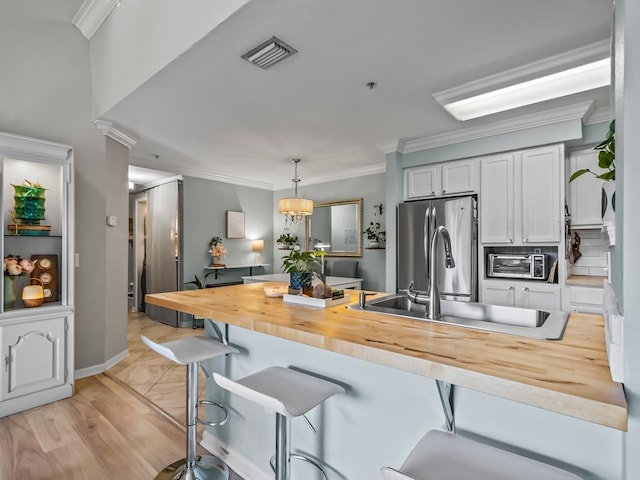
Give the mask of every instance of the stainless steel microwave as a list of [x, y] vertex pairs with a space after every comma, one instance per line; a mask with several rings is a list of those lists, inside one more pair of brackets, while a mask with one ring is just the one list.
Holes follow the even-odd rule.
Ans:
[[488, 277], [515, 278], [545, 280], [547, 275], [547, 260], [545, 254], [493, 254], [489, 254]]

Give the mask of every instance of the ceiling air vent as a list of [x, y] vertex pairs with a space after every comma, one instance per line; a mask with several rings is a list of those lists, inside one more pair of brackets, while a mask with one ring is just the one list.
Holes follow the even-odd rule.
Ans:
[[256, 65], [261, 68], [266, 69], [297, 52], [294, 48], [288, 45], [281, 40], [274, 36], [273, 37], [257, 46], [253, 48], [242, 56], [242, 58]]

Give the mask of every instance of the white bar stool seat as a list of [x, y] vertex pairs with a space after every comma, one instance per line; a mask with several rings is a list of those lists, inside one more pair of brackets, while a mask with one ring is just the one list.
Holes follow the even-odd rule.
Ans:
[[381, 468], [381, 475], [384, 480], [455, 480], [461, 479], [478, 480], [567, 480], [580, 480], [580, 477], [559, 468], [447, 432], [434, 430], [428, 432], [418, 443], [399, 470], [388, 467]]
[[320, 470], [326, 479], [327, 477], [323, 467], [315, 461], [301, 455], [291, 454], [289, 445], [290, 429], [290, 418], [301, 416], [335, 394], [346, 392], [343, 387], [331, 382], [287, 368], [277, 367], [270, 367], [235, 381], [217, 373], [213, 374], [215, 382], [223, 388], [231, 392], [272, 410], [276, 413], [276, 447], [275, 464], [271, 462], [277, 480], [290, 480], [290, 459], [295, 458], [308, 462]]
[[[223, 425], [228, 417], [227, 409], [223, 405], [205, 400], [198, 400], [198, 365], [202, 366], [200, 362], [231, 353], [238, 353], [238, 350], [206, 336], [189, 337], [160, 344], [153, 341], [143, 335], [141, 338], [144, 344], [159, 354], [181, 365], [186, 365], [186, 404], [187, 418], [186, 457], [169, 465], [154, 478], [159, 480], [226, 480], [230, 477], [227, 465], [215, 456], [205, 455], [196, 456], [197, 432], [197, 422], [212, 426]], [[224, 418], [216, 422], [212, 422], [198, 418], [197, 409], [199, 404], [213, 405], [219, 407], [224, 413]], [[209, 375], [206, 370], [202, 367], [208, 377]]]

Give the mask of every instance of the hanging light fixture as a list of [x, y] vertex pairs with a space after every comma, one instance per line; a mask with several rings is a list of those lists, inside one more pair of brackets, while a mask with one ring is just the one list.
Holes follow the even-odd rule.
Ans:
[[298, 184], [301, 180], [298, 178], [297, 171], [297, 166], [301, 159], [292, 159], [295, 167], [293, 180], [294, 184], [294, 198], [284, 198], [280, 199], [278, 205], [279, 213], [285, 215], [290, 222], [294, 224], [300, 224], [305, 216], [313, 214], [313, 201], [298, 196]]

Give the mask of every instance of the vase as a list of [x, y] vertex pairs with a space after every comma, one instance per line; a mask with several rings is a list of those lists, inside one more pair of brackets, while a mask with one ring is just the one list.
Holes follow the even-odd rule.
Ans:
[[212, 256], [212, 266], [224, 266], [223, 259], [225, 257], [219, 256]]
[[3, 286], [3, 304], [5, 310], [10, 309], [15, 307], [17, 302], [17, 296], [14, 289], [14, 280], [9, 279], [5, 275]]
[[290, 272], [290, 285], [291, 289], [296, 290], [303, 290], [312, 288], [312, 278], [313, 274], [310, 272]]
[[615, 182], [612, 181], [603, 183], [602, 188], [602, 210], [601, 210], [603, 222], [614, 223], [615, 221]]

